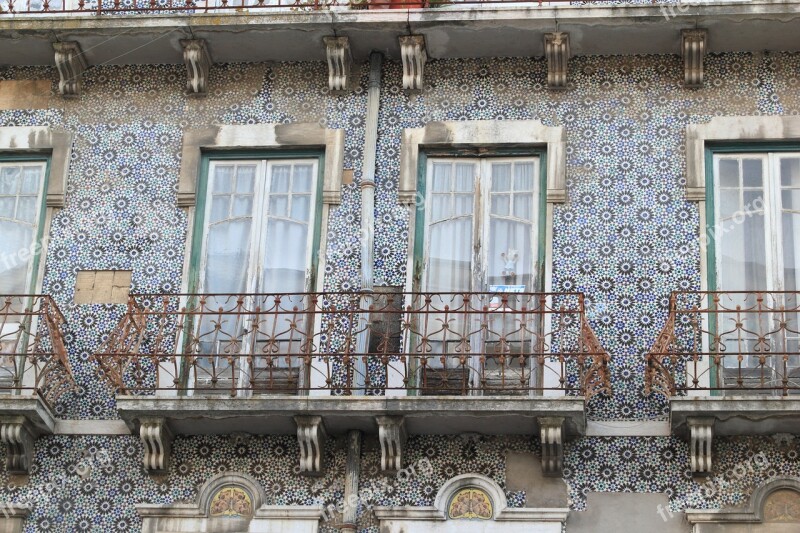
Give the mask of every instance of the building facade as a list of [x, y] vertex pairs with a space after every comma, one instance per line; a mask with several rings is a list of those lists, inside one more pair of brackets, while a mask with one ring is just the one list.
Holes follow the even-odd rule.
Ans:
[[5, 2], [0, 8], [0, 335], [3, 356], [0, 431], [6, 467], [0, 470], [1, 525], [9, 531], [357, 531], [363, 533], [433, 531], [794, 531], [800, 523], [800, 327], [797, 323], [800, 174], [800, 15], [794, 2], [614, 3], [261, 4]]

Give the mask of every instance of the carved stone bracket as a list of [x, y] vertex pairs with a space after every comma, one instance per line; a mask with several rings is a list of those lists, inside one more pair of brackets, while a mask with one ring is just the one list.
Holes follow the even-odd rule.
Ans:
[[707, 48], [708, 31], [705, 29], [686, 29], [682, 31], [682, 54], [684, 62], [684, 85], [688, 88], [701, 88], [703, 85], [704, 73], [704, 58]]
[[193, 39], [191, 40], [181, 40], [180, 43], [183, 48], [183, 55], [185, 64], [187, 71], [187, 79], [186, 94], [189, 96], [203, 96], [207, 95], [209, 71], [212, 61], [204, 39]]
[[557, 90], [562, 90], [567, 88], [567, 79], [568, 61], [570, 57], [569, 34], [565, 32], [544, 33], [544, 48], [548, 66], [547, 82], [550, 89]]
[[687, 423], [690, 433], [690, 461], [692, 471], [696, 474], [703, 475], [707, 475], [711, 472], [712, 464], [712, 452], [713, 430], [715, 419], [712, 417], [687, 417]]
[[325, 46], [329, 72], [329, 89], [334, 92], [343, 92], [349, 89], [352, 64], [352, 56], [348, 37], [329, 37], [323, 37]]
[[539, 417], [538, 421], [540, 428], [540, 435], [542, 455], [542, 471], [545, 476], [554, 477], [560, 476], [562, 472], [563, 446], [564, 440], [564, 425], [565, 419], [562, 417]]
[[399, 36], [399, 40], [401, 51], [401, 56], [403, 67], [403, 89], [411, 91], [420, 91], [423, 89], [424, 77], [424, 69], [427, 58], [426, 48], [424, 36], [420, 35]]
[[300, 473], [304, 475], [313, 476], [319, 476], [323, 474], [323, 459], [325, 443], [327, 437], [322, 420], [321, 416], [295, 416], [294, 419], [297, 425], [297, 433], [300, 450]]
[[59, 93], [65, 98], [76, 98], [80, 96], [82, 79], [82, 75], [88, 65], [78, 42], [72, 41], [58, 42], [53, 43], [53, 48], [55, 52], [55, 63], [60, 76], [59, 87]]
[[6, 470], [12, 474], [25, 474], [27, 473], [32, 461], [35, 437], [33, 430], [24, 416], [14, 416], [0, 419], [0, 440], [7, 444]]
[[165, 419], [161, 418], [143, 419], [140, 424], [140, 438], [143, 443], [144, 449], [144, 465], [146, 470], [153, 473], [163, 473], [167, 471], [171, 452], [171, 447], [173, 436], [166, 423]]
[[379, 440], [381, 448], [381, 470], [384, 472], [394, 473], [399, 471], [403, 468], [402, 463], [402, 452], [407, 439], [407, 434], [405, 426], [405, 420], [403, 416], [377, 416], [376, 419], [379, 429]]

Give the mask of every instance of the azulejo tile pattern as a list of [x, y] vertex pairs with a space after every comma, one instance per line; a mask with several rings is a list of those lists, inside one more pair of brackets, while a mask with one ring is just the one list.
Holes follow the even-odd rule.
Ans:
[[[563, 125], [567, 131], [568, 203], [554, 207], [554, 290], [580, 290], [588, 294], [591, 323], [612, 356], [613, 398], [593, 402], [591, 416], [597, 419], [646, 419], [666, 416], [664, 400], [642, 396], [643, 356], [664, 321], [668, 291], [699, 287], [698, 211], [684, 199], [684, 128], [720, 115], [799, 114], [800, 107], [800, 53], [711, 55], [706, 58], [707, 87], [692, 92], [681, 87], [682, 63], [678, 56], [580, 57], [570, 60], [570, 89], [560, 94], [545, 90], [545, 63], [542, 59], [431, 60], [426, 67], [426, 90], [411, 98], [400, 90], [401, 68], [395, 61], [384, 64], [378, 147], [376, 234], [376, 279], [386, 285], [404, 285], [409, 212], [396, 204], [400, 130], [439, 120], [539, 120], [548, 125]], [[332, 212], [328, 233], [326, 290], [357, 289], [359, 198], [364, 130], [366, 65], [361, 65], [361, 87], [346, 96], [328, 95], [324, 63], [213, 65], [210, 96], [198, 101], [183, 97], [184, 71], [178, 66], [92, 67], [85, 75], [84, 94], [77, 102], [53, 98], [50, 110], [0, 110], [0, 126], [47, 124], [77, 133], [65, 207], [53, 220], [42, 290], [54, 296], [68, 319], [67, 344], [81, 390], [65, 397], [55, 410], [61, 418], [116, 418], [113, 396], [98, 382], [88, 357], [123, 311], [116, 306], [76, 306], [71, 303], [76, 269], [132, 268], [134, 291], [179, 291], [187, 230], [186, 215], [174, 206], [183, 128], [211, 124], [315, 122], [346, 130], [345, 167], [354, 169], [355, 183], [345, 186], [342, 205]], [[208, 476], [227, 469], [253, 474], [278, 503], [336, 502], [343, 496], [336, 480], [343, 463], [344, 451], [334, 440], [327, 451], [328, 474], [320, 481], [296, 475], [297, 441], [288, 437], [177, 437], [170, 474], [158, 481], [146, 476], [141, 466], [142, 446], [135, 437], [57, 437], [39, 438], [29, 484], [16, 488], [4, 471], [0, 499], [38, 502], [25, 531], [137, 531], [140, 527], [134, 503], [189, 501]], [[582, 438], [566, 447], [565, 474], [574, 508], [582, 509], [587, 491], [668, 491], [674, 509], [742, 503], [757, 482], [779, 475], [800, 475], [800, 466], [793, 438], [716, 439], [715, 472], [732, 480], [712, 494], [690, 479], [686, 444], [674, 438]], [[428, 505], [445, 479], [464, 472], [482, 472], [504, 484], [504, 451], [538, 451], [536, 440], [519, 437], [429, 437], [412, 437], [407, 452], [408, 464], [429, 457], [433, 471], [396, 484], [378, 503]], [[0, 68], [0, 79], [57, 79], [53, 68]], [[367, 442], [364, 459], [365, 485], [381, 486], [376, 446]], [[727, 473], [760, 451], [766, 454], [770, 467], [740, 477]], [[378, 531], [367, 509], [360, 522], [361, 531]], [[512, 505], [522, 505], [524, 494], [510, 493]]]

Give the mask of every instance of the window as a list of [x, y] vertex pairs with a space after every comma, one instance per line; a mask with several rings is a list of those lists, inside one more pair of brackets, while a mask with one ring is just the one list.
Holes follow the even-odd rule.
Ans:
[[33, 291], [33, 280], [38, 248], [35, 244], [40, 238], [40, 233], [46, 161], [15, 161], [0, 161], [0, 294], [25, 294]]
[[423, 187], [425, 194], [424, 209], [418, 211], [417, 225], [424, 221], [424, 236], [421, 248], [423, 269], [418, 280], [422, 292], [433, 293], [427, 323], [445, 326], [430, 330], [420, 351], [431, 356], [420, 359], [422, 365], [418, 377], [423, 394], [462, 394], [479, 388], [484, 394], [525, 394], [533, 387], [541, 386], [542, 373], [533, 363], [533, 343], [544, 327], [537, 316], [521, 323], [515, 310], [539, 308], [541, 301], [525, 294], [541, 290], [540, 268], [544, 251], [539, 242], [543, 210], [541, 155], [519, 157], [460, 158], [432, 157], [427, 159]]
[[[715, 269], [711, 285], [717, 291], [735, 291], [721, 297], [719, 306], [724, 309], [713, 326], [730, 355], [722, 358], [726, 386], [777, 386], [784, 377], [794, 381], [800, 376], [800, 325], [797, 314], [798, 300], [796, 292], [800, 290], [800, 151], [775, 150], [745, 151], [734, 148], [713, 153], [714, 194], [712, 203], [716, 222], [711, 238]], [[761, 355], [768, 355], [766, 365], [771, 375], [766, 375]], [[787, 355], [787, 367], [784, 371], [783, 354]]]
[[320, 178], [320, 158], [238, 159], [208, 159], [203, 215], [197, 226], [202, 232], [196, 285], [201, 293], [209, 295], [204, 303], [205, 309], [221, 309], [220, 313], [204, 315], [193, 322], [188, 343], [194, 356], [191, 388], [214, 392], [244, 395], [256, 390], [274, 393], [294, 394], [307, 378], [302, 372], [301, 354], [314, 323], [302, 312], [308, 304], [306, 293], [313, 291], [314, 252], [318, 238], [316, 226]]

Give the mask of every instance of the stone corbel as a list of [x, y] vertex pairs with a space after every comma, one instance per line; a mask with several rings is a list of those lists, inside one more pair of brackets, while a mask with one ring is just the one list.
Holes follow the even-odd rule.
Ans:
[[562, 417], [539, 417], [538, 421], [540, 428], [540, 432], [542, 463], [542, 471], [545, 476], [552, 477], [557, 477], [561, 475], [562, 471], [563, 450], [564, 438], [564, 425], [565, 419]]
[[0, 440], [7, 445], [6, 468], [9, 474], [27, 474], [32, 461], [35, 437], [34, 431], [26, 419], [22, 416], [0, 418]]
[[383, 472], [394, 473], [399, 471], [403, 468], [402, 461], [403, 449], [407, 439], [407, 432], [405, 426], [405, 420], [403, 416], [377, 416], [376, 420], [379, 430], [379, 440], [381, 448], [381, 469]]
[[328, 64], [329, 76], [329, 90], [335, 93], [341, 93], [349, 90], [350, 80], [350, 75], [352, 67], [352, 56], [348, 37], [332, 37], [328, 36], [323, 38], [326, 49], [326, 55]]
[[309, 476], [321, 476], [323, 473], [323, 462], [325, 442], [327, 437], [321, 416], [295, 416], [294, 419], [297, 425], [297, 434], [300, 450], [300, 473]]
[[701, 88], [703, 85], [704, 73], [704, 57], [706, 53], [708, 32], [706, 29], [685, 29], [681, 31], [682, 37], [682, 54], [684, 62], [684, 85], [688, 88]]
[[399, 40], [401, 51], [401, 56], [403, 67], [403, 89], [414, 92], [418, 92], [423, 89], [424, 77], [424, 69], [427, 59], [426, 47], [424, 36], [420, 35], [399, 36]]
[[147, 471], [153, 473], [165, 473], [168, 469], [171, 452], [171, 447], [173, 436], [166, 423], [166, 420], [162, 418], [154, 418], [141, 420], [139, 434], [144, 447], [144, 466]]
[[185, 64], [187, 71], [187, 79], [186, 94], [189, 96], [203, 96], [207, 95], [210, 64], [212, 63], [205, 39], [193, 39], [191, 40], [181, 40], [180, 43], [183, 48], [183, 55]]
[[82, 80], [82, 75], [88, 65], [78, 42], [72, 41], [58, 42], [53, 43], [53, 47], [55, 54], [55, 63], [60, 76], [59, 85], [59, 93], [65, 98], [76, 98], [80, 96]]
[[688, 417], [687, 422], [690, 433], [690, 460], [692, 472], [699, 475], [707, 475], [711, 472], [712, 464], [712, 452], [714, 417]]
[[544, 48], [548, 66], [547, 81], [549, 88], [555, 90], [563, 90], [567, 88], [567, 81], [568, 61], [570, 57], [569, 34], [565, 32], [544, 33]]

